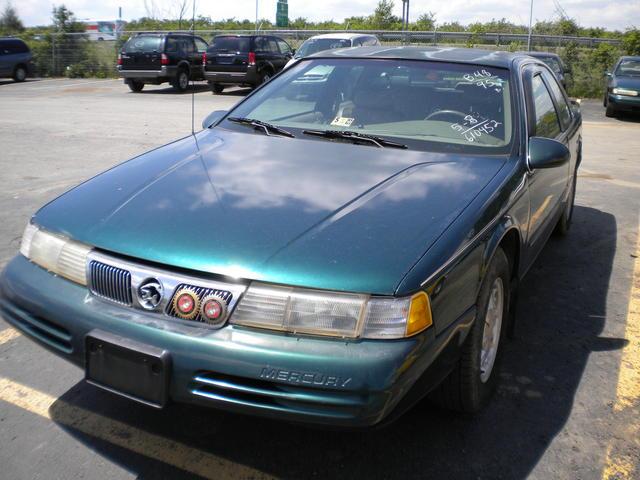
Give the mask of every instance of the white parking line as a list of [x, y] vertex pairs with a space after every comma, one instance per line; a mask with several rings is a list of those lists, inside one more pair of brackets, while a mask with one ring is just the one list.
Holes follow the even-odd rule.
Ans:
[[[50, 83], [58, 82], [63, 81], [69, 81], [69, 79], [53, 79], [49, 80], [45, 80], [36, 82], [22, 83], [6, 84], [9, 85], [22, 85], [23, 87], [29, 85], [34, 85], [33, 87], [29, 87], [30, 91], [38, 90], [36, 91], [55, 89], [65, 88], [78, 86], [82, 86], [100, 83], [109, 84], [118, 81], [122, 81], [119, 79], [104, 79], [92, 81], [80, 82], [68, 84], [58, 85], [50, 85]], [[46, 86], [41, 84], [46, 82]]]

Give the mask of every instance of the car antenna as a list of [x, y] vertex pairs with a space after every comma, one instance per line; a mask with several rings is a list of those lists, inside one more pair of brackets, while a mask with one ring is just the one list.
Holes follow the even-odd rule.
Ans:
[[[194, 117], [195, 113], [194, 114], [195, 94], [195, 87], [194, 80], [191, 80], [191, 88], [192, 92], [191, 99], [191, 134], [195, 137], [195, 121]], [[193, 0], [192, 5], [192, 24], [191, 24], [192, 42], [195, 49], [195, 20], [196, 0]]]

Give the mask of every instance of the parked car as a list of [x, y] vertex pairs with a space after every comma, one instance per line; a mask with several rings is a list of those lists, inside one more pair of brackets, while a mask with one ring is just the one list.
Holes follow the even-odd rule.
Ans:
[[[362, 427], [391, 421], [429, 392], [442, 404], [455, 410], [478, 411], [497, 385], [506, 332], [511, 330], [517, 287], [554, 231], [565, 235], [571, 224], [581, 148], [581, 112], [567, 98], [549, 67], [529, 56], [467, 49], [389, 46], [327, 51], [304, 58], [226, 112], [213, 112], [203, 121], [204, 130], [137, 157], [83, 183], [41, 208], [26, 226], [19, 253], [0, 274], [0, 310], [5, 320], [46, 348], [84, 368], [87, 382], [157, 408], [173, 400], [287, 420]], [[316, 70], [324, 80], [308, 81], [303, 77]]]
[[164, 34], [152, 33], [141, 33], [132, 37], [124, 44], [118, 57], [118, 73], [133, 92], [139, 92], [143, 90], [145, 84], [152, 84], [157, 85], [168, 82], [177, 90], [182, 92], [186, 90], [190, 80], [203, 80], [201, 67], [207, 44], [201, 37], [189, 34], [173, 33]]
[[540, 60], [549, 66], [565, 90], [567, 89], [567, 78], [571, 73], [570, 67], [566, 66], [559, 55], [551, 52], [545, 52], [531, 51], [529, 52], [522, 52]]
[[604, 99], [605, 112], [607, 117], [615, 117], [620, 111], [633, 112], [640, 112], [640, 56], [622, 56], [616, 63], [612, 71], [604, 73], [607, 78]]
[[0, 37], [0, 78], [6, 77], [10, 77], [17, 82], [22, 82], [29, 76], [33, 75], [34, 67], [31, 51], [24, 41], [18, 38], [12, 37]]
[[293, 50], [286, 41], [276, 36], [257, 34], [253, 35], [219, 35], [213, 38], [207, 50], [203, 67], [204, 76], [211, 86], [213, 93], [221, 93], [226, 86], [235, 85], [256, 87], [266, 82], [272, 77], [283, 69], [286, 64], [293, 56]]
[[381, 44], [375, 35], [368, 34], [340, 33], [332, 33], [314, 36], [304, 41], [298, 50], [294, 54], [293, 58], [287, 63], [286, 68], [294, 63], [297, 59], [311, 55], [325, 50], [363, 46], [377, 46]]

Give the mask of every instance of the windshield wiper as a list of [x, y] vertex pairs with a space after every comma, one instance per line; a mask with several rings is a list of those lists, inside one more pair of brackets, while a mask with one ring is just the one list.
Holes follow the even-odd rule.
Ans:
[[256, 129], [262, 129], [267, 135], [271, 135], [273, 133], [291, 138], [295, 138], [295, 135], [288, 131], [279, 127], [263, 121], [259, 120], [242, 117], [229, 117], [226, 119], [232, 122], [253, 126]]
[[303, 130], [304, 134], [317, 136], [332, 139], [343, 139], [350, 140], [354, 142], [366, 142], [373, 144], [377, 147], [387, 147], [403, 149], [408, 149], [407, 145], [387, 140], [382, 137], [360, 133], [352, 131], [330, 130]]

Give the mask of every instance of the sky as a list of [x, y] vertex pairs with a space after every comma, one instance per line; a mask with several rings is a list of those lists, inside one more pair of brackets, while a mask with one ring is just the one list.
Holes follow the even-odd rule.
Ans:
[[[530, 4], [528, 0], [424, 0], [411, 0], [410, 17], [413, 22], [422, 13], [435, 12], [437, 23], [456, 21], [465, 24], [477, 21], [505, 18], [515, 23], [528, 24]], [[576, 19], [581, 26], [623, 30], [629, 27], [640, 27], [640, 0], [557, 0], [569, 16]], [[155, 4], [162, 16], [174, 17], [175, 7], [180, 0], [64, 0], [64, 4], [73, 11], [78, 19], [110, 20], [117, 18], [119, 5], [123, 7], [123, 20], [130, 20], [147, 15], [145, 5]], [[346, 17], [371, 14], [377, 4], [377, 0], [318, 0], [314, 2], [307, 0], [289, 0], [289, 18], [304, 17], [312, 21], [332, 19], [340, 21]], [[196, 0], [196, 15], [209, 16], [213, 19], [235, 18], [240, 19], [255, 19], [255, 0], [235, 0], [231, 2], [220, 0]], [[24, 24], [28, 26], [49, 24], [52, 3], [58, 4], [58, 0], [11, 0]], [[556, 10], [555, 0], [534, 0], [533, 20], [545, 20], [554, 18]], [[259, 16], [275, 22], [276, 0], [259, 0]], [[395, 0], [395, 13], [400, 17], [402, 12], [402, 0]], [[0, 0], [0, 6], [4, 7], [8, 0]]]

